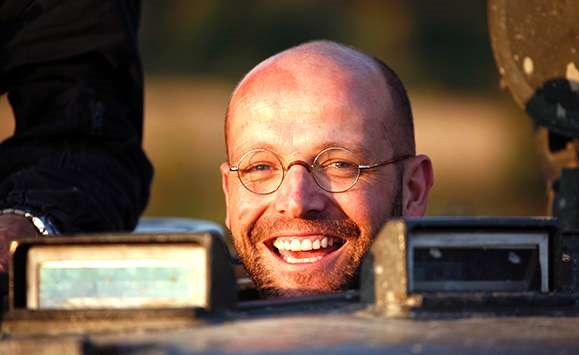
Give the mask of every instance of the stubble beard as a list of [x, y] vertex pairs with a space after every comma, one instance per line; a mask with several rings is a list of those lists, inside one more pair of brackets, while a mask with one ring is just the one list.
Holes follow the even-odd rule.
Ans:
[[[234, 238], [235, 247], [242, 262], [262, 295], [269, 297], [279, 296], [284, 297], [327, 293], [347, 288], [353, 278], [367, 246], [371, 241], [367, 234], [365, 238], [358, 225], [349, 219], [296, 219], [264, 217], [259, 219], [250, 231], [248, 238]], [[255, 245], [268, 239], [282, 228], [299, 231], [306, 231], [311, 230], [320, 231], [324, 234], [335, 236], [348, 241], [351, 257], [347, 258], [347, 262], [340, 262], [331, 270], [323, 275], [308, 273], [292, 273], [291, 277], [285, 274], [283, 280], [263, 259]], [[360, 243], [364, 239], [368, 239], [367, 243]]]
[[[352, 288], [353, 282], [356, 278], [362, 260], [384, 222], [392, 217], [402, 217], [402, 193], [400, 189], [396, 194], [391, 207], [389, 215], [375, 225], [367, 227], [359, 226], [350, 219], [332, 219], [316, 218], [308, 219], [260, 218], [253, 226], [245, 236], [234, 236], [234, 245], [241, 261], [256, 285], [260, 293], [265, 297], [285, 297], [320, 294]], [[320, 282], [320, 275], [315, 275], [304, 273], [299, 273], [292, 275], [291, 285], [306, 285], [302, 287], [288, 287], [278, 280], [275, 270], [270, 269], [263, 260], [255, 245], [266, 240], [278, 230], [282, 225], [285, 229], [291, 226], [297, 230], [315, 230], [328, 231], [328, 234], [336, 236], [348, 241], [343, 247], [349, 248], [340, 252], [349, 254], [344, 262], [338, 263], [335, 268], [322, 277], [324, 282]]]

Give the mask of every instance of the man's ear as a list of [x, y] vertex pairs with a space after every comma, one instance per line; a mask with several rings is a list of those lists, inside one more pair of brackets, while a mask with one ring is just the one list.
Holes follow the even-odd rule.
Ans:
[[229, 165], [226, 161], [220, 165], [221, 176], [222, 178], [222, 189], [224, 194], [226, 206], [226, 212], [225, 223], [226, 227], [230, 229], [229, 210], [228, 205], [229, 207]]
[[403, 181], [403, 215], [407, 217], [419, 217], [424, 215], [426, 211], [428, 194], [433, 184], [433, 170], [431, 161], [426, 155], [418, 155], [406, 163]]

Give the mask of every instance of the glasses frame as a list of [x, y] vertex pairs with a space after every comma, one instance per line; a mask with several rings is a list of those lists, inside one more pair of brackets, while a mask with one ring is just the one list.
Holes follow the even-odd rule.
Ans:
[[267, 149], [259, 148], [248, 151], [239, 158], [238, 162], [241, 162], [248, 154], [258, 152], [267, 152], [273, 154], [279, 162], [282, 168], [282, 175], [280, 180], [276, 187], [271, 192], [256, 192], [249, 188], [244, 182], [240, 174], [239, 165], [230, 165], [229, 172], [236, 172], [239, 180], [244, 187], [244, 188], [253, 193], [260, 195], [268, 195], [277, 191], [283, 182], [287, 173], [292, 166], [297, 165], [303, 166], [311, 175], [317, 186], [323, 190], [330, 193], [341, 193], [350, 190], [358, 181], [361, 174], [366, 171], [398, 162], [416, 156], [413, 154], [405, 154], [391, 159], [369, 164], [357, 164], [358, 172], [351, 185], [339, 191], [332, 191], [325, 188], [319, 183], [316, 177], [317, 176], [311, 172], [317, 167], [315, 165], [319, 157], [326, 152], [330, 150], [338, 149], [353, 153], [349, 150], [342, 147], [328, 147], [319, 152], [315, 157], [312, 164], [309, 164], [302, 160], [295, 160], [291, 162], [285, 167], [279, 156], [275, 153]]

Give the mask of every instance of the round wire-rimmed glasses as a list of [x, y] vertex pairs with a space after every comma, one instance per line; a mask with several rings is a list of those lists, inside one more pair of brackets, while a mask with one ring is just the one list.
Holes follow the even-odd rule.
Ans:
[[251, 150], [242, 155], [237, 165], [229, 166], [229, 172], [236, 172], [241, 183], [248, 190], [254, 193], [264, 195], [273, 193], [280, 187], [287, 171], [294, 165], [302, 165], [309, 171], [317, 185], [327, 192], [338, 193], [347, 191], [357, 183], [362, 172], [368, 170], [391, 164], [412, 157], [413, 155], [404, 155], [388, 160], [366, 165], [362, 165], [355, 162], [355, 155], [347, 149], [339, 147], [329, 147], [318, 153], [311, 165], [301, 160], [292, 161], [285, 168], [278, 155], [266, 149], [257, 149]]

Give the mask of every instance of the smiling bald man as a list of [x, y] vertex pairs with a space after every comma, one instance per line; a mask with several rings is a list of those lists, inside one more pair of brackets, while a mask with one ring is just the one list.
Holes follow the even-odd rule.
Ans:
[[225, 134], [228, 161], [220, 165], [227, 209], [226, 224], [232, 234], [234, 245], [242, 262], [259, 289], [266, 295], [289, 296], [326, 293], [350, 287], [363, 257], [383, 223], [394, 216], [422, 216], [425, 212], [428, 194], [433, 182], [432, 166], [428, 156], [416, 155], [411, 108], [404, 87], [394, 72], [379, 60], [340, 44], [327, 41], [314, 41], [291, 48], [267, 59], [250, 71], [241, 81], [233, 92], [226, 115]]

